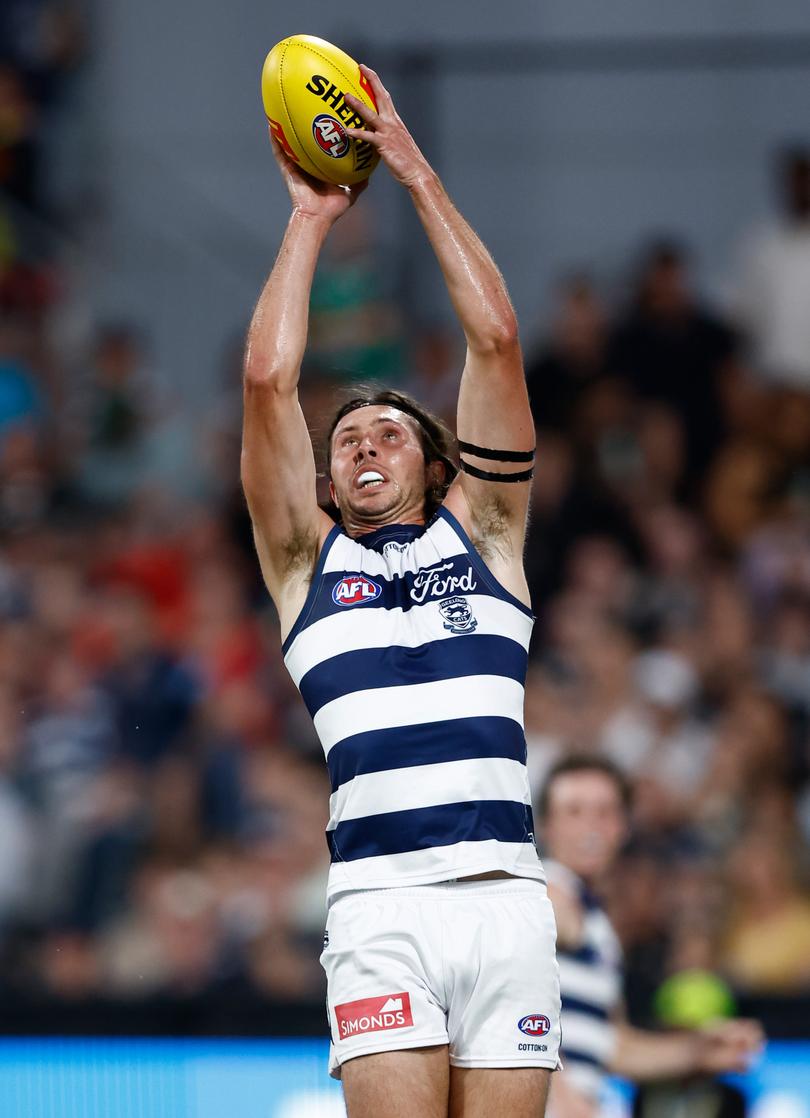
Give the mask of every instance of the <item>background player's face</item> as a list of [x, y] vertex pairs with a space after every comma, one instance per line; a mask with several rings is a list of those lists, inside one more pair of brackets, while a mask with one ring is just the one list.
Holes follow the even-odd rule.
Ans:
[[426, 467], [423, 450], [415, 422], [410, 416], [389, 405], [370, 405], [356, 409], [343, 418], [333, 434], [330, 491], [346, 522], [367, 523], [371, 525], [418, 520], [423, 517], [426, 483], [430, 467]]
[[600, 876], [609, 869], [625, 840], [627, 831], [627, 818], [620, 791], [613, 779], [601, 771], [585, 771], [564, 773], [556, 777], [551, 785], [543, 832], [545, 847], [550, 857], [568, 867], [581, 877], [587, 880]]

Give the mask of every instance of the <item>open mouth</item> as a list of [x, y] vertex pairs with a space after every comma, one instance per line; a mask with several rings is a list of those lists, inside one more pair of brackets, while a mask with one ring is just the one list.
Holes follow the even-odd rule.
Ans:
[[366, 469], [359, 474], [355, 481], [355, 486], [360, 489], [374, 488], [384, 483], [386, 479], [378, 470]]

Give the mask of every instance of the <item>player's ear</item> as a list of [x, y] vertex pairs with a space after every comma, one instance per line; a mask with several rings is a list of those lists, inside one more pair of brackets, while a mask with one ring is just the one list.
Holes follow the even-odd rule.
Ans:
[[445, 480], [446, 474], [446, 469], [444, 463], [437, 459], [428, 463], [426, 467], [426, 482], [429, 487], [437, 487], [442, 485]]
[[331, 501], [335, 504], [336, 507], [340, 507], [335, 487], [331, 479], [330, 478], [329, 485], [329, 492]]

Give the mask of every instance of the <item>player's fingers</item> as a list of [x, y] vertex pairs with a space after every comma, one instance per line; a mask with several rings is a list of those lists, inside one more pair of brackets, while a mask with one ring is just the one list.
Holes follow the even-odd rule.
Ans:
[[282, 172], [286, 174], [294, 166], [293, 162], [285, 152], [278, 138], [273, 131], [272, 126], [268, 125], [268, 130], [270, 138], [272, 151], [275, 159]]
[[349, 137], [360, 142], [367, 142], [374, 147], [378, 147], [383, 142], [383, 138], [379, 134], [367, 129], [346, 128], [346, 132]]
[[364, 64], [360, 64], [360, 70], [367, 78], [374, 94], [378, 109], [378, 111], [384, 106], [387, 108], [393, 108], [393, 103], [392, 98], [376, 72], [371, 68]]
[[283, 173], [287, 170], [288, 160], [284, 153], [280, 143], [274, 133], [271, 126], [267, 126], [270, 139], [272, 152], [275, 160]]
[[372, 126], [376, 125], [379, 120], [378, 113], [361, 99], [349, 93], [344, 93], [344, 99], [355, 112], [362, 118], [364, 122]]
[[764, 1031], [760, 1023], [754, 1020], [745, 1020], [740, 1022], [740, 1029], [738, 1033], [738, 1042], [745, 1046], [748, 1051], [756, 1051], [760, 1049], [764, 1046], [766, 1039]]

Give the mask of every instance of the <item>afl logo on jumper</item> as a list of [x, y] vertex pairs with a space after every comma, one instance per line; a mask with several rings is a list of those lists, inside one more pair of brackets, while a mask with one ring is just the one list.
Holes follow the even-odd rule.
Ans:
[[461, 596], [454, 596], [443, 600], [439, 604], [439, 610], [444, 620], [443, 627], [454, 634], [465, 634], [472, 633], [477, 627], [478, 622], [474, 617], [470, 606], [466, 598]]
[[329, 156], [337, 159], [343, 157], [349, 150], [350, 140], [342, 124], [335, 118], [327, 114], [319, 114], [313, 119], [312, 126], [313, 135], [319, 147]]
[[382, 592], [382, 587], [375, 582], [362, 576], [344, 577], [334, 588], [332, 592], [332, 601], [339, 606], [353, 606], [376, 599]]
[[522, 1018], [518, 1023], [518, 1028], [525, 1034], [532, 1037], [539, 1037], [546, 1036], [552, 1027], [549, 1018], [540, 1014], [530, 1014]]

